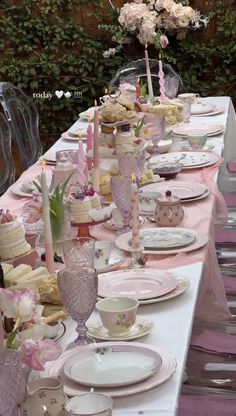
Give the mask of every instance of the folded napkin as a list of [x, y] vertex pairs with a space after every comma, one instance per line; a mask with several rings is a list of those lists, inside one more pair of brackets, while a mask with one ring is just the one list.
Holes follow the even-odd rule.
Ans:
[[227, 207], [236, 207], [236, 194], [223, 194], [223, 196], [227, 205]]
[[236, 245], [236, 228], [222, 228], [218, 226], [215, 226], [215, 239], [216, 243], [235, 243]]
[[97, 210], [99, 209], [93, 209], [89, 211], [89, 214], [92, 219], [97, 222], [103, 221], [110, 218], [114, 209], [114, 203], [112, 206], [112, 204], [109, 206], [104, 208]]
[[191, 347], [210, 353], [217, 354], [227, 355], [231, 354], [236, 355], [236, 336], [230, 334], [204, 329], [201, 333], [191, 340]]
[[228, 276], [226, 276], [222, 275], [225, 291], [227, 295], [236, 295], [236, 278]]
[[232, 161], [230, 161], [226, 162], [226, 166], [228, 171], [231, 173], [236, 173], [236, 161], [234, 160]]
[[236, 400], [230, 398], [226, 398], [218, 397], [215, 395], [211, 397], [207, 396], [199, 395], [185, 395], [181, 394], [179, 401], [179, 405], [178, 416], [207, 416], [211, 415], [218, 416], [234, 416], [236, 413]]

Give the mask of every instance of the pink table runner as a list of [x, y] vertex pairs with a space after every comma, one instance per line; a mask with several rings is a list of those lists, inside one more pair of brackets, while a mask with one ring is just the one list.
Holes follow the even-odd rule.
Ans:
[[[186, 170], [178, 176], [176, 180], [184, 181], [199, 182], [211, 187], [212, 193], [205, 199], [190, 203], [184, 204], [185, 217], [180, 227], [192, 229], [205, 234], [209, 234], [209, 242], [205, 247], [194, 252], [177, 254], [177, 255], [160, 256], [154, 255], [148, 256], [148, 260], [146, 267], [165, 269], [176, 267], [193, 263], [200, 261], [204, 263], [203, 275], [196, 310], [196, 317], [205, 320], [223, 320], [229, 318], [230, 314], [227, 305], [225, 293], [221, 275], [216, 256], [213, 237], [213, 224], [215, 216], [218, 214], [227, 212], [227, 210], [224, 199], [218, 190], [218, 188], [213, 178], [223, 160], [219, 159], [218, 163], [212, 166], [201, 169]], [[17, 197], [10, 190], [0, 199], [0, 208], [9, 209], [17, 213], [21, 212], [22, 207], [28, 198]], [[114, 241], [116, 237], [115, 233], [104, 228], [102, 224], [90, 229], [91, 234], [98, 239], [104, 239]], [[41, 165], [34, 165], [22, 174], [18, 182], [35, 178], [35, 176], [41, 172]], [[153, 227], [153, 224], [145, 222], [144, 227]], [[50, 173], [52, 167], [48, 166], [45, 168]]]

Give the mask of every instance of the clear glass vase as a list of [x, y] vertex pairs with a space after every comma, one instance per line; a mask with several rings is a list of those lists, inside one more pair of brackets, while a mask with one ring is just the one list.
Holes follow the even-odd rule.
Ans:
[[25, 380], [25, 372], [22, 366], [19, 353], [16, 350], [3, 347], [0, 347], [0, 416], [19, 416], [19, 406], [23, 400], [24, 396], [24, 392]]

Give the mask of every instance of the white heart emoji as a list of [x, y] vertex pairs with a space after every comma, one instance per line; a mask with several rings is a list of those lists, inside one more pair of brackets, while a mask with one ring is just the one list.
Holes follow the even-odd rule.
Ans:
[[60, 90], [56, 90], [55, 93], [55, 95], [59, 98], [61, 98], [63, 96], [64, 92], [62, 90], [58, 91]]
[[65, 93], [64, 94], [66, 98], [70, 98], [72, 95], [72, 93], [68, 91]]

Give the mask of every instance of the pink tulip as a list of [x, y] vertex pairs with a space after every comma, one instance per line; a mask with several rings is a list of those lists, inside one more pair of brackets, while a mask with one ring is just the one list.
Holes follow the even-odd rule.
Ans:
[[17, 291], [13, 292], [7, 289], [0, 289], [0, 298], [1, 308], [5, 317], [12, 318], [16, 321], [18, 326], [22, 323], [28, 321], [33, 318], [36, 308], [36, 295], [34, 292], [25, 290], [26, 291]]
[[42, 371], [44, 370], [44, 366], [47, 361], [52, 361], [56, 359], [60, 356], [61, 352], [60, 346], [53, 341], [48, 339], [40, 341], [36, 341], [32, 339], [28, 339], [30, 340], [25, 341], [20, 348], [21, 359], [22, 363], [23, 363], [33, 370], [37, 370]]

